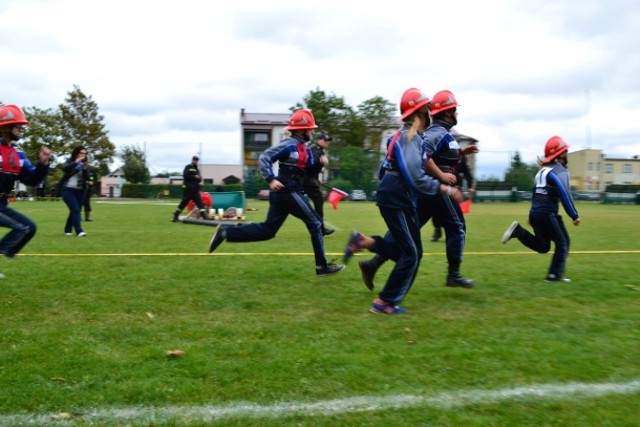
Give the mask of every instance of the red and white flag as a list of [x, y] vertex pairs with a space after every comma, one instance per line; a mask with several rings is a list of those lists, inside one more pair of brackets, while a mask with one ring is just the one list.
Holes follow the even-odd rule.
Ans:
[[348, 196], [348, 193], [336, 188], [332, 188], [330, 193], [328, 197], [328, 200], [331, 204], [333, 206], [334, 210], [337, 210], [337, 206], [339, 202]]

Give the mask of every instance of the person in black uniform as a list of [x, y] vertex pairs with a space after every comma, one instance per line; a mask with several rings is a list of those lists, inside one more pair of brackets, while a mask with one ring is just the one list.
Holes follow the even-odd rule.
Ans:
[[580, 225], [581, 221], [573, 201], [571, 191], [569, 173], [567, 169], [569, 145], [560, 136], [552, 136], [545, 145], [545, 157], [541, 162], [541, 168], [535, 177], [535, 183], [529, 216], [529, 222], [534, 229], [534, 235], [514, 221], [505, 232], [502, 239], [502, 244], [506, 243], [512, 238], [516, 238], [525, 246], [539, 253], [547, 253], [550, 249], [551, 241], [555, 242], [555, 250], [545, 281], [550, 282], [571, 282], [564, 275], [569, 249], [570, 239], [561, 217], [558, 213], [560, 202], [575, 226]]
[[92, 209], [91, 208], [91, 196], [95, 186], [97, 183], [97, 175], [95, 171], [95, 168], [90, 165], [89, 164], [86, 170], [87, 174], [87, 180], [85, 183], [86, 186], [83, 204], [85, 216], [85, 221], [92, 221], [90, 214]]
[[[468, 166], [465, 155], [461, 155], [460, 160], [456, 168], [455, 173], [457, 177], [457, 184], [455, 185], [463, 189], [463, 183], [466, 182], [467, 186], [467, 190], [470, 199], [475, 192], [473, 176], [469, 167]], [[434, 228], [434, 232], [430, 240], [433, 242], [437, 242], [442, 236], [442, 227], [437, 217], [433, 217], [432, 220]]]
[[[285, 129], [291, 132], [291, 136], [264, 151], [259, 157], [260, 173], [270, 186], [269, 210], [264, 223], [252, 223], [240, 226], [219, 225], [210, 242], [209, 253], [213, 252], [223, 241], [236, 242], [252, 242], [268, 240], [274, 237], [290, 214], [304, 221], [310, 235], [315, 258], [315, 271], [317, 276], [325, 276], [337, 273], [345, 267], [331, 263], [326, 260], [322, 230], [322, 221], [303, 193], [303, 183], [309, 167], [313, 166], [313, 157], [306, 143], [311, 140], [312, 132], [317, 126], [310, 110], [302, 109], [294, 112], [289, 119], [289, 124]], [[273, 166], [278, 161], [278, 175], [273, 172]]]
[[[329, 164], [328, 157], [324, 150], [328, 148], [329, 144], [332, 139], [325, 134], [320, 134], [315, 143], [309, 145], [313, 158], [313, 165], [308, 168], [306, 177], [303, 182], [303, 187], [304, 191], [312, 202], [316, 211], [322, 220], [324, 217], [323, 207], [324, 203], [324, 197], [321, 188], [320, 174], [323, 168]], [[322, 232], [325, 236], [334, 233], [335, 230], [326, 228], [323, 220]]]
[[180, 214], [184, 208], [188, 205], [189, 201], [193, 200], [198, 209], [202, 219], [207, 219], [205, 206], [200, 195], [200, 183], [202, 179], [198, 166], [199, 159], [197, 156], [193, 156], [191, 164], [186, 165], [183, 171], [183, 194], [182, 199], [173, 215], [173, 222], [177, 222]]

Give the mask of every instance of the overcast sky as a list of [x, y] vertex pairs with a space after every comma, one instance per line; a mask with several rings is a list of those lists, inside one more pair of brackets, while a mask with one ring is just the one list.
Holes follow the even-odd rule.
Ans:
[[417, 86], [431, 97], [440, 89], [452, 90], [460, 103], [458, 131], [479, 139], [478, 178], [495, 176], [501, 179], [513, 153], [518, 150], [526, 162], [535, 162], [550, 135], [562, 135], [574, 151], [587, 147], [602, 149], [608, 157], [629, 158], [640, 153], [640, 2], [633, 0], [469, 0], [384, 2], [332, 0], [315, 1], [271, 0], [218, 1], [202, 0], [166, 1], [162, 0], [0, 0], [0, 101], [25, 107], [56, 108], [76, 85], [98, 104], [112, 142], [118, 147], [135, 144], [145, 148], [152, 173], [181, 170], [194, 153], [201, 153], [203, 163], [240, 163], [240, 109], [253, 113], [289, 113], [289, 107], [317, 88], [340, 97], [355, 108], [360, 102], [379, 95], [397, 104], [404, 89]]

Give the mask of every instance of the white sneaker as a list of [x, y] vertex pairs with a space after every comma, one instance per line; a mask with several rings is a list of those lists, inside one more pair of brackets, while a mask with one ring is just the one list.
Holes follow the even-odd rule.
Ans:
[[5, 279], [6, 276], [4, 274], [0, 273], [0, 280]]
[[87, 236], [87, 233], [83, 232], [80, 232], [78, 235], [78, 237], [83, 237]]
[[70, 233], [65, 233], [65, 236], [71, 236], [74, 234]]
[[561, 282], [570, 283], [571, 281], [571, 279], [564, 277], [558, 277], [554, 274], [550, 274], [545, 278], [545, 282]]
[[517, 227], [518, 226], [518, 222], [517, 221], [513, 221], [512, 223], [507, 229], [503, 235], [502, 240], [501, 240], [503, 244], [506, 244], [508, 240], [510, 240], [514, 231]]

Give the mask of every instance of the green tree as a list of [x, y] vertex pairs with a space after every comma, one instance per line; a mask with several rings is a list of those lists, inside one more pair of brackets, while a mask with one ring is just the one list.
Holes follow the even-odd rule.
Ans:
[[68, 92], [65, 103], [58, 106], [61, 120], [61, 134], [68, 151], [79, 145], [86, 146], [91, 163], [98, 171], [99, 175], [105, 175], [109, 173], [109, 165], [113, 162], [113, 158], [116, 154], [116, 146], [108, 139], [108, 132], [105, 128], [104, 118], [99, 112], [98, 104], [91, 97], [84, 94], [76, 84], [73, 91]]
[[303, 97], [302, 101], [297, 103], [289, 109], [292, 112], [301, 108], [310, 109], [313, 113], [319, 131], [328, 134], [333, 138], [336, 145], [340, 145], [344, 138], [340, 136], [345, 134], [344, 130], [345, 118], [354, 114], [352, 108], [345, 103], [344, 98], [332, 94], [328, 94], [322, 90], [317, 88]]
[[150, 182], [151, 176], [146, 163], [146, 156], [143, 150], [138, 146], [132, 145], [122, 147], [120, 156], [123, 161], [122, 169], [125, 180], [133, 184], [147, 184]]
[[526, 191], [532, 188], [535, 175], [538, 170], [538, 166], [535, 164], [526, 164], [522, 162], [519, 152], [516, 152], [513, 157], [510, 168], [505, 173], [504, 181], [507, 182], [514, 183], [520, 191]]
[[339, 180], [347, 188], [360, 188], [368, 191], [376, 186], [375, 173], [379, 165], [380, 141], [385, 130], [396, 127], [396, 121], [394, 117], [395, 105], [382, 97], [376, 96], [359, 104], [357, 110], [346, 104], [343, 98], [317, 88], [303, 97], [302, 101], [291, 107], [291, 112], [301, 108], [311, 109], [320, 131], [328, 133], [334, 140], [329, 150], [331, 175]]
[[358, 115], [363, 118], [366, 124], [367, 139], [369, 140], [369, 146], [374, 150], [379, 152], [380, 146], [384, 131], [391, 128], [397, 127], [397, 121], [394, 116], [396, 106], [389, 101], [379, 96], [376, 96], [361, 103], [358, 107]]
[[368, 193], [376, 187], [376, 181], [372, 173], [372, 169], [377, 162], [377, 160], [370, 150], [366, 150], [353, 146], [349, 146], [340, 148], [339, 153], [340, 153], [339, 170], [337, 170], [335, 176], [343, 181], [348, 181], [351, 185], [344, 185], [347, 191], [354, 189], [363, 189]]
[[54, 166], [58, 163], [64, 162], [69, 153], [62, 134], [62, 120], [58, 110], [50, 109], [40, 109], [36, 107], [24, 107], [25, 116], [29, 122], [28, 130], [23, 138], [18, 145], [25, 153], [30, 160], [34, 162], [38, 160], [39, 155], [39, 151], [42, 146], [48, 146], [53, 155], [50, 163]]

